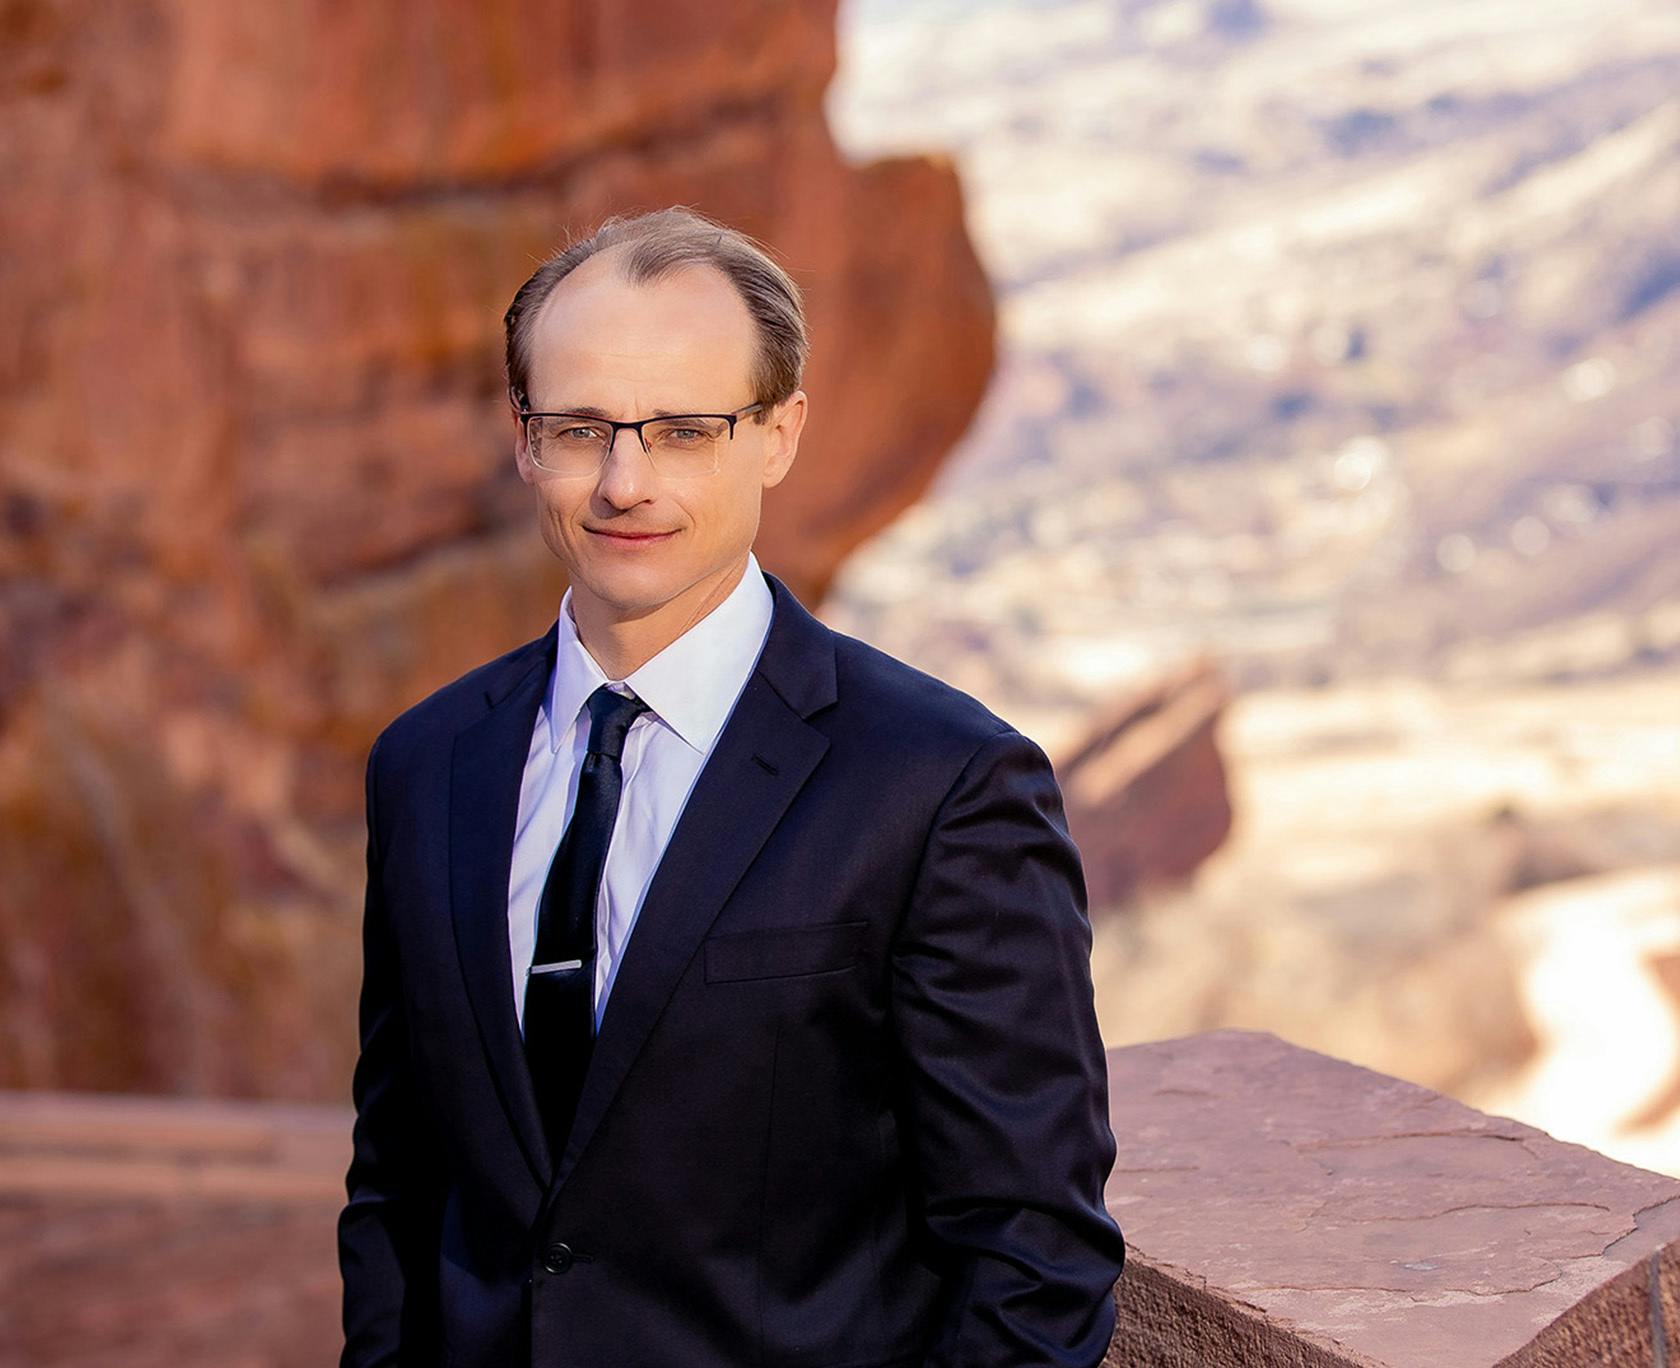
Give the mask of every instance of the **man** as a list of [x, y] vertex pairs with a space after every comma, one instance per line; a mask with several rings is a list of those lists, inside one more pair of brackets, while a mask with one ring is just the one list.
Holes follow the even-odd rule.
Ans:
[[1101, 1198], [1115, 1152], [1093, 1005], [1083, 873], [1043, 751], [968, 696], [820, 623], [751, 554], [763, 493], [788, 473], [806, 416], [804, 324], [794, 283], [749, 239], [683, 210], [609, 222], [542, 266], [506, 314], [517, 467], [535, 493], [543, 537], [571, 582], [547, 633], [453, 682], [397, 718], [374, 742], [367, 771], [368, 873], [353, 1155], [339, 1234], [347, 1365], [765, 1368], [1091, 1368], [1105, 1355], [1125, 1248]]

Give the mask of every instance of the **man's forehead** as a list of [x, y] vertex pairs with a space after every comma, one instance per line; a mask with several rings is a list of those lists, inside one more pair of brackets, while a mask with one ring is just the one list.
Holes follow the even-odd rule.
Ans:
[[584, 262], [553, 286], [533, 322], [533, 333], [563, 329], [576, 320], [614, 314], [630, 319], [656, 307], [668, 328], [677, 323], [729, 332], [744, 324], [750, 332], [751, 317], [735, 286], [718, 267], [702, 263], [679, 266], [652, 278], [634, 281], [623, 271], [627, 248], [609, 248]]
[[663, 354], [618, 350], [604, 344], [592, 349], [560, 349], [534, 355], [528, 392], [532, 408], [622, 419], [659, 416], [663, 414], [727, 412], [752, 401], [752, 356], [744, 352], [732, 360], [722, 349], [674, 350]]
[[756, 351], [756, 331], [745, 305], [726, 276], [710, 266], [684, 267], [645, 283], [627, 280], [613, 260], [590, 259], [556, 285], [534, 319], [529, 339], [531, 394], [547, 403], [609, 403], [608, 396], [580, 392], [580, 386], [633, 387], [670, 412], [695, 411], [682, 407], [696, 401], [715, 406], [724, 387], [730, 402], [748, 402], [743, 396]]

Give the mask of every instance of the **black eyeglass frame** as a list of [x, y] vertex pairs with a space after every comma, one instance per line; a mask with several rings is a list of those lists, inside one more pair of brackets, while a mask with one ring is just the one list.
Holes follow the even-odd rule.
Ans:
[[765, 410], [766, 406], [761, 400], [731, 413], [691, 413], [660, 415], [632, 421], [617, 421], [595, 415], [565, 411], [516, 410], [529, 445], [529, 420], [533, 418], [574, 418], [583, 423], [608, 426], [611, 430], [609, 440], [602, 449], [602, 464], [615, 446], [619, 430], [633, 430], [646, 455], [653, 456], [643, 431], [646, 424], [680, 422], [686, 419], [712, 419], [725, 421], [729, 424], [727, 438], [732, 441], [738, 420]]

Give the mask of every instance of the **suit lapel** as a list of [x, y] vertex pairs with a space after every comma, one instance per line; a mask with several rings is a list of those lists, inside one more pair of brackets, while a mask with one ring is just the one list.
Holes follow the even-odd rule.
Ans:
[[457, 734], [453, 745], [450, 808], [450, 892], [456, 942], [468, 993], [496, 1085], [513, 1130], [539, 1185], [546, 1189], [551, 1174], [545, 1141], [515, 1012], [507, 904], [512, 854], [524, 768], [534, 727], [555, 656], [557, 628], [552, 626], [548, 634], [514, 653], [506, 670], [495, 673], [485, 691], [491, 710]]
[[827, 736], [804, 720], [836, 699], [833, 637], [773, 574], [764, 574], [773, 596], [772, 620], [762, 653], [691, 792], [649, 886], [607, 1004], [565, 1153], [556, 1170], [547, 1148], [515, 1014], [507, 916], [507, 895], [525, 759], [555, 656], [557, 628], [512, 654], [486, 686], [487, 714], [457, 734], [453, 747], [450, 831], [451, 896], [456, 939], [468, 992], [501, 1100], [534, 1176], [544, 1189], [567, 1179], [618, 1091], [683, 972], [724, 903], [828, 748]]

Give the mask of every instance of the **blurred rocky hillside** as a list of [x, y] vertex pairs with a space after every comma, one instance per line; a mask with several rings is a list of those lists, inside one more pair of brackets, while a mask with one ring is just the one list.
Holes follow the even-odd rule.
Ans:
[[[923, 500], [849, 559], [824, 610], [828, 619], [969, 688], [1066, 753], [1113, 698], [1205, 656], [1233, 690], [1214, 739], [1231, 776], [1231, 837], [1177, 889], [1093, 889], [1099, 1007], [1109, 1045], [1228, 1025], [1257, 1027], [1510, 1113], [1630, 1160], [1680, 1173], [1680, 741], [1680, 8], [1660, 0], [848, 0], [831, 113], [841, 142], [859, 156], [930, 143], [951, 148], [968, 193], [969, 224], [1000, 295], [1000, 369], [976, 424]], [[1141, 801], [1122, 815], [1160, 849], [1194, 831], [1168, 805]]]
[[[1540, 0], [1524, 5], [1396, 0], [1022, 0], [973, 6], [941, 0], [855, 0], [845, 8], [846, 58], [830, 104], [843, 141], [862, 154], [928, 144], [952, 147], [970, 194], [970, 224], [1001, 298], [1004, 358], [977, 425], [926, 500], [848, 564], [832, 613], [885, 645], [937, 660], [1016, 709], [1075, 719], [1123, 680], [1205, 647], [1245, 686], [1415, 671], [1478, 679], [1592, 674], [1680, 659], [1680, 9], [1664, 0]], [[934, 566], [949, 582], [935, 595], [915, 593], [905, 565]]]

